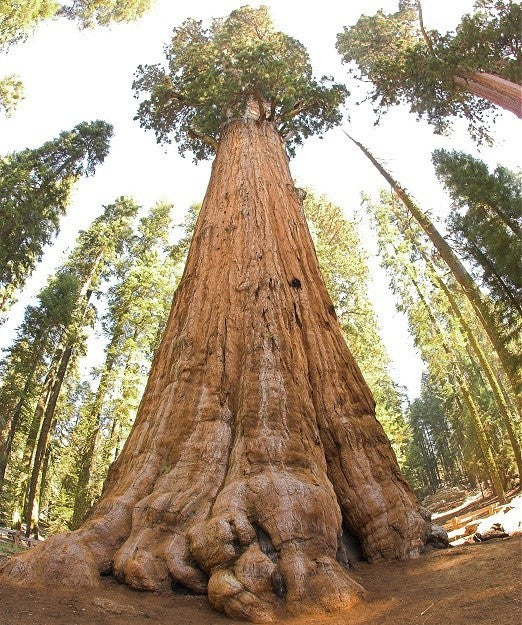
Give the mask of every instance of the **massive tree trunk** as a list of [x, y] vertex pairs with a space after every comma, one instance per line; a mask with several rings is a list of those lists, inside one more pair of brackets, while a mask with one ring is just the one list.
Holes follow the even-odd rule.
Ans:
[[429, 528], [419, 504], [400, 473], [393, 451], [374, 413], [374, 401], [344, 341], [320, 273], [298, 193], [291, 178], [283, 143], [272, 123], [236, 119], [224, 129], [182, 279], [132, 431], [118, 460], [112, 466], [101, 498], [84, 524], [72, 534], [53, 537], [38, 549], [6, 562], [2, 576], [23, 581], [97, 585], [100, 573], [111, 571], [133, 588], [165, 591], [178, 584], [209, 596], [212, 605], [232, 616], [265, 622], [285, 614], [347, 608], [362, 597], [364, 591], [347, 573], [350, 540], [358, 541], [366, 559], [409, 557], [422, 549]]

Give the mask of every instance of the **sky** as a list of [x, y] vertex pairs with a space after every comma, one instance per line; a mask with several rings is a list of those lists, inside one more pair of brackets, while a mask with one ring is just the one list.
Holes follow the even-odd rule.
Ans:
[[[109, 156], [93, 177], [79, 181], [56, 241], [48, 249], [0, 331], [0, 349], [11, 343], [26, 307], [73, 246], [77, 234], [102, 212], [102, 207], [122, 195], [131, 195], [146, 209], [159, 200], [167, 200], [175, 204], [175, 220], [181, 221], [186, 208], [203, 198], [210, 174], [210, 161], [194, 165], [189, 154], [182, 159], [174, 146], [159, 146], [152, 132], [144, 132], [133, 119], [137, 106], [131, 87], [136, 66], [160, 62], [172, 28], [188, 17], [206, 20], [226, 15], [242, 3], [216, 0], [192, 0], [189, 4], [159, 0], [147, 15], [132, 23], [80, 32], [73, 23], [62, 20], [46, 21], [27, 42], [14, 47], [2, 59], [1, 74], [18, 73], [25, 84], [25, 98], [10, 119], [0, 117], [0, 153], [4, 154], [28, 147], [36, 147], [82, 121], [102, 119], [114, 124], [115, 132]], [[516, 170], [520, 165], [519, 149], [521, 133], [518, 120], [511, 113], [501, 113], [494, 124], [495, 146], [478, 148], [470, 140], [464, 122], [457, 122], [450, 136], [436, 136], [426, 122], [419, 122], [405, 107], [396, 107], [383, 116], [378, 126], [370, 103], [356, 104], [363, 94], [362, 85], [352, 82], [335, 49], [336, 34], [345, 26], [355, 23], [361, 13], [372, 14], [380, 8], [390, 12], [396, 10], [396, 0], [323, 0], [319, 3], [304, 3], [300, 0], [266, 0], [277, 27], [300, 40], [308, 49], [316, 76], [327, 74], [346, 84], [352, 93], [347, 103], [344, 128], [367, 145], [441, 227], [450, 202], [434, 176], [430, 153], [437, 148], [464, 150], [494, 166], [500, 163]], [[349, 218], [359, 208], [361, 192], [376, 195], [385, 182], [361, 153], [337, 127], [321, 138], [309, 138], [290, 164], [297, 186], [310, 187], [337, 203]], [[423, 366], [402, 314], [397, 312], [386, 278], [376, 259], [376, 241], [363, 216], [362, 236], [370, 257], [372, 276], [370, 295], [380, 322], [383, 339], [392, 360], [391, 372], [395, 381], [406, 387], [410, 400], [419, 394]], [[473, 0], [423, 0], [425, 26], [445, 31], [453, 29], [462, 15], [472, 9]], [[86, 370], [101, 359], [103, 343], [93, 335], [91, 351], [82, 367]]]

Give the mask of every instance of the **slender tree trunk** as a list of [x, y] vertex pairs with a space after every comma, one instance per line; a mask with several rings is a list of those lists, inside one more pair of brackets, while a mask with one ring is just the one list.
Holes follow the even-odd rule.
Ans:
[[500, 503], [505, 503], [506, 499], [499, 471], [485, 432], [484, 426], [480, 417], [479, 411], [466, 383], [459, 379], [459, 387], [460, 391], [468, 410], [484, 461], [486, 470], [491, 482], [492, 488]]
[[455, 83], [464, 90], [470, 92], [479, 97], [483, 98], [496, 105], [515, 114], [517, 117], [522, 118], [522, 86], [516, 83], [511, 82], [497, 75], [485, 72], [475, 71], [462, 71], [454, 79]]
[[38, 482], [51, 428], [53, 421], [55, 408], [65, 375], [69, 361], [73, 351], [73, 346], [67, 346], [64, 350], [58, 366], [57, 374], [51, 389], [45, 410], [39, 436], [30, 478], [28, 495], [24, 505], [24, 519], [26, 526], [26, 536], [30, 536], [32, 529], [33, 523], [38, 524], [38, 511], [34, 512], [34, 507]]
[[[476, 338], [472, 328], [462, 312], [452, 292], [439, 275], [433, 262], [422, 248], [413, 241], [411, 243], [423, 259], [428, 269], [428, 276], [434, 286], [443, 292], [448, 303], [451, 313], [455, 318], [462, 333], [466, 338], [473, 352], [479, 363], [481, 370], [485, 375], [493, 394], [498, 410], [506, 428], [513, 452], [518, 474], [522, 477], [522, 455], [520, 445], [514, 430], [509, 409], [504, 397], [501, 386], [482, 348]], [[401, 214], [396, 214], [397, 219], [401, 222]], [[515, 407], [516, 417], [521, 416]]]
[[[41, 471], [40, 483], [37, 506], [39, 511], [42, 511], [47, 502], [46, 501], [46, 495], [48, 491], [48, 481], [49, 466], [51, 462], [51, 452], [52, 446], [48, 445], [45, 453]], [[33, 537], [38, 539], [40, 534], [39, 524], [36, 524], [33, 529]], [[54, 419], [52, 429], [56, 423], [56, 419]]]
[[98, 415], [94, 415], [96, 420], [92, 423], [93, 427], [89, 428], [79, 466], [78, 478], [70, 527], [77, 528], [84, 519], [88, 511], [92, 504], [92, 500], [89, 487], [91, 479], [91, 475], [99, 433]]
[[[467, 407], [475, 433], [477, 437], [487, 471], [494, 491], [500, 501], [505, 503], [505, 496], [497, 464], [486, 436], [479, 410], [472, 396], [467, 378], [459, 363], [458, 355], [449, 343], [446, 335], [435, 316], [431, 306], [410, 267], [405, 266], [406, 273], [413, 286], [426, 313], [434, 331], [439, 338], [443, 349], [451, 364], [451, 369], [448, 373], [449, 378], [455, 381]], [[398, 256], [399, 251], [393, 242], [390, 242], [394, 252]]]
[[407, 270], [410, 279], [426, 311], [435, 332], [439, 335], [444, 351], [448, 356], [452, 365], [452, 370], [450, 374], [456, 381], [464, 401], [467, 406], [475, 433], [477, 437], [484, 461], [486, 470], [490, 478], [493, 489], [500, 502], [505, 503], [505, 495], [500, 476], [499, 470], [486, 435], [478, 407], [473, 399], [466, 376], [459, 365], [458, 358], [451, 346], [449, 345], [444, 332], [434, 316], [429, 303], [424, 296], [418, 283], [409, 270]]
[[[20, 468], [20, 475], [24, 477], [20, 481], [17, 492], [20, 505], [24, 511], [24, 504], [27, 500], [31, 470], [36, 449], [36, 445], [45, 411], [56, 377], [58, 365], [63, 354], [63, 349], [59, 348], [55, 353], [44, 380], [26, 438], [23, 455]], [[25, 519], [25, 511], [21, 517]]]
[[466, 269], [434, 225], [409, 196], [366, 148], [347, 133], [343, 131], [350, 140], [355, 143], [387, 181], [402, 202], [411, 213], [439, 253], [442, 259], [446, 263], [471, 305], [480, 323], [488, 337], [501, 363], [506, 375], [509, 380], [518, 404], [520, 408], [519, 390], [521, 385], [519, 358], [515, 358], [508, 352], [503, 344], [490, 311], [483, 295]]
[[109, 380], [115, 360], [115, 350], [119, 335], [113, 337], [107, 351], [108, 355], [103, 368], [95, 398], [89, 413], [85, 417], [87, 428], [83, 448], [78, 467], [78, 479], [76, 489], [71, 525], [74, 529], [79, 526], [92, 504], [89, 489], [95, 453], [100, 427], [100, 421], [103, 405], [109, 384]]
[[[29, 371], [17, 403], [12, 413], [4, 416], [0, 433], [5, 436], [3, 443], [0, 448], [0, 493], [3, 482], [12, 447], [13, 440], [23, 415], [23, 410], [31, 384], [33, 383], [35, 373], [38, 365], [38, 361], [42, 356], [43, 349], [39, 349]], [[35, 342], [39, 340], [41, 336], [36, 336]]]
[[[118, 345], [121, 339], [121, 334], [115, 334], [112, 339], [107, 351], [108, 355], [106, 359], [97, 390], [96, 397], [89, 415], [87, 415], [88, 429], [85, 439], [85, 443], [79, 464], [78, 479], [74, 503], [73, 513], [70, 526], [75, 529], [81, 524], [93, 503], [91, 483], [97, 444], [100, 431], [102, 425], [101, 421], [103, 405], [108, 391], [112, 372], [116, 359]], [[129, 366], [133, 351], [127, 353], [126, 361], [120, 378], [125, 380], [125, 375]], [[119, 415], [114, 413], [112, 420], [111, 434], [110, 439], [113, 435]], [[139, 337], [139, 329], [136, 328], [132, 337], [131, 344], [135, 345]]]
[[490, 365], [487, 357], [484, 353], [476, 338], [472, 329], [467, 322], [462, 313], [450, 290], [435, 272], [433, 275], [434, 284], [440, 288], [444, 293], [450, 306], [451, 310], [457, 321], [462, 332], [467, 339], [472, 350], [480, 365], [481, 370], [485, 375], [493, 394], [498, 410], [506, 428], [513, 452], [515, 461], [519, 475], [522, 475], [522, 455], [520, 445], [514, 430], [510, 413], [497, 378]]
[[86, 522], [71, 535], [51, 537], [43, 546], [3, 564], [2, 575], [28, 584], [31, 579], [61, 584], [99, 584], [99, 573], [110, 570], [133, 588], [166, 591], [175, 583], [209, 595], [212, 605], [232, 616], [265, 622], [285, 614], [347, 608], [360, 599], [362, 590], [336, 558], [345, 561], [347, 534], [355, 535], [368, 559], [405, 557], [420, 552], [429, 529], [422, 509], [400, 473], [393, 451], [374, 413], [374, 401], [346, 345], [321, 276], [300, 200], [291, 178], [282, 140], [271, 122], [235, 121], [224, 129], [189, 254], [188, 260], [133, 428], [123, 450], [110, 471], [102, 496]]

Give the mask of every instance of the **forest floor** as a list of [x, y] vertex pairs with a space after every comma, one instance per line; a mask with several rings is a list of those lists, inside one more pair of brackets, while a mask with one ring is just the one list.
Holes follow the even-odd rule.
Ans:
[[[499, 508], [493, 499], [468, 494], [460, 500], [446, 506], [443, 512], [434, 515], [435, 523], [443, 523], [449, 531], [458, 520], [459, 529], [451, 532], [458, 545], [444, 550], [433, 550], [417, 559], [373, 564], [360, 562], [349, 572], [368, 592], [368, 599], [348, 612], [329, 615], [309, 616], [284, 621], [285, 625], [436, 625], [508, 625], [522, 622], [522, 543], [520, 535], [474, 543], [471, 535], [462, 536], [467, 526], [475, 530], [477, 522], [491, 522], [506, 519], [516, 514], [518, 524], [522, 515], [522, 496], [511, 496], [508, 506]], [[205, 597], [178, 594], [162, 595], [133, 591], [106, 576], [98, 589], [76, 590], [23, 587], [0, 583], [0, 625], [140, 625], [233, 625], [245, 622], [226, 618], [212, 610]], [[0, 559], [19, 549], [3, 540], [0, 545]]]
[[[368, 600], [346, 613], [323, 616], [311, 616], [285, 621], [285, 625], [410, 625], [512, 625], [519, 622], [522, 611], [522, 597], [520, 585], [522, 543], [519, 536], [454, 547], [446, 550], [435, 550], [416, 559], [375, 564], [360, 563], [350, 572], [369, 592]], [[214, 612], [204, 597], [174, 594], [167, 596], [135, 592], [106, 576], [100, 588], [77, 591], [19, 587], [5, 584], [0, 586], [0, 625], [121, 625], [232, 625], [243, 622], [229, 619]]]

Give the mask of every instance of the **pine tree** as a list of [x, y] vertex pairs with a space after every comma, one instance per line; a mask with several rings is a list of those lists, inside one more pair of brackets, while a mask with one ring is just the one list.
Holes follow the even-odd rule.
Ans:
[[9, 347], [1, 365], [0, 409], [1, 413], [0, 424], [0, 439], [2, 443], [0, 454], [0, 491], [2, 484], [14, 437], [21, 423], [27, 416], [27, 412], [34, 401], [46, 366], [62, 331], [70, 322], [78, 298], [79, 284], [78, 277], [66, 270], [53, 277], [37, 296], [37, 305], [27, 307], [23, 323], [18, 330], [16, 341]]
[[72, 526], [78, 526], [95, 499], [99, 496], [109, 463], [117, 457], [119, 449], [127, 436], [146, 380], [144, 374], [157, 346], [157, 340], [164, 328], [176, 281], [177, 253], [173, 250], [168, 253], [171, 204], [159, 203], [141, 220], [137, 236], [120, 262], [117, 281], [109, 290], [108, 311], [105, 318], [105, 331], [109, 338], [105, 361], [100, 374], [97, 388], [84, 407], [80, 427], [82, 431], [83, 447], [79, 452], [78, 464], [79, 468], [73, 515], [71, 521]]
[[379, 232], [380, 248], [385, 266], [390, 272], [392, 288], [400, 297], [402, 309], [408, 314], [411, 330], [424, 359], [429, 363], [430, 373], [442, 381], [447, 380], [451, 381], [452, 392], [460, 397], [464, 404], [493, 487], [500, 500], [504, 499], [503, 487], [497, 462], [491, 441], [487, 438], [485, 428], [485, 414], [476, 398], [477, 394], [473, 386], [473, 377], [470, 373], [470, 361], [463, 342], [464, 337], [459, 334], [454, 318], [447, 315], [445, 309], [441, 307], [438, 295], [425, 272], [421, 270], [422, 260], [414, 262], [415, 250], [407, 240], [401, 238], [400, 231], [390, 213], [390, 204], [394, 202], [393, 197], [383, 195], [383, 204], [373, 208], [373, 212]]
[[72, 188], [81, 176], [94, 174], [96, 168], [107, 157], [112, 128], [107, 122], [98, 121], [90, 123], [81, 123], [70, 131], [61, 133], [57, 138], [36, 149], [28, 149], [0, 158], [0, 317], [14, 301], [16, 291], [23, 287], [26, 280], [42, 255], [44, 246], [50, 242], [59, 230], [60, 219], [66, 212]]
[[472, 308], [475, 316], [488, 338], [490, 343], [500, 362], [502, 370], [508, 381], [509, 391], [513, 396], [519, 411], [521, 404], [520, 398], [521, 380], [520, 373], [521, 361], [515, 347], [506, 343], [493, 313], [491, 300], [488, 295], [483, 293], [447, 240], [441, 234], [431, 219], [415, 202], [411, 197], [369, 151], [366, 147], [345, 133], [360, 149], [384, 178], [427, 236], [459, 285]]
[[495, 315], [505, 341], [513, 341], [512, 350], [522, 351], [519, 340], [522, 320], [522, 187], [520, 175], [499, 165], [492, 174], [485, 163], [465, 153], [454, 151], [437, 150], [433, 154], [436, 174], [449, 192], [452, 200], [452, 210], [447, 221], [448, 228], [464, 257], [470, 262], [495, 303]]
[[[27, 346], [30, 362], [38, 363], [41, 370], [40, 380], [35, 380], [31, 372], [20, 386], [25, 389], [26, 385], [35, 385], [36, 400], [27, 430], [28, 434], [22, 454], [21, 471], [26, 474], [26, 488], [22, 488], [24, 519], [27, 533], [30, 533], [32, 525], [38, 523], [38, 509], [35, 505], [40, 477], [51, 432], [56, 422], [56, 406], [69, 368], [76, 358], [85, 349], [86, 329], [91, 325], [93, 316], [92, 297], [99, 287], [101, 280], [110, 274], [112, 266], [131, 235], [130, 224], [137, 211], [136, 203], [121, 197], [114, 204], [106, 206], [102, 215], [96, 219], [90, 227], [79, 235], [76, 246], [43, 293], [50, 295], [39, 300], [43, 306], [37, 309], [35, 316], [45, 320], [49, 317], [48, 301], [57, 302], [64, 283], [72, 288], [67, 293], [68, 306], [61, 316], [59, 325], [51, 315], [55, 332], [51, 335], [45, 326], [30, 329], [48, 339], [43, 350], [23, 332], [19, 335], [18, 344]], [[18, 403], [9, 402], [11, 410], [5, 415], [3, 466], [7, 464], [12, 451], [13, 434], [19, 429], [23, 412], [21, 408], [31, 397], [23, 391]], [[10, 376], [16, 360], [9, 359], [1, 393], [9, 393]], [[17, 345], [11, 354], [17, 354]]]

